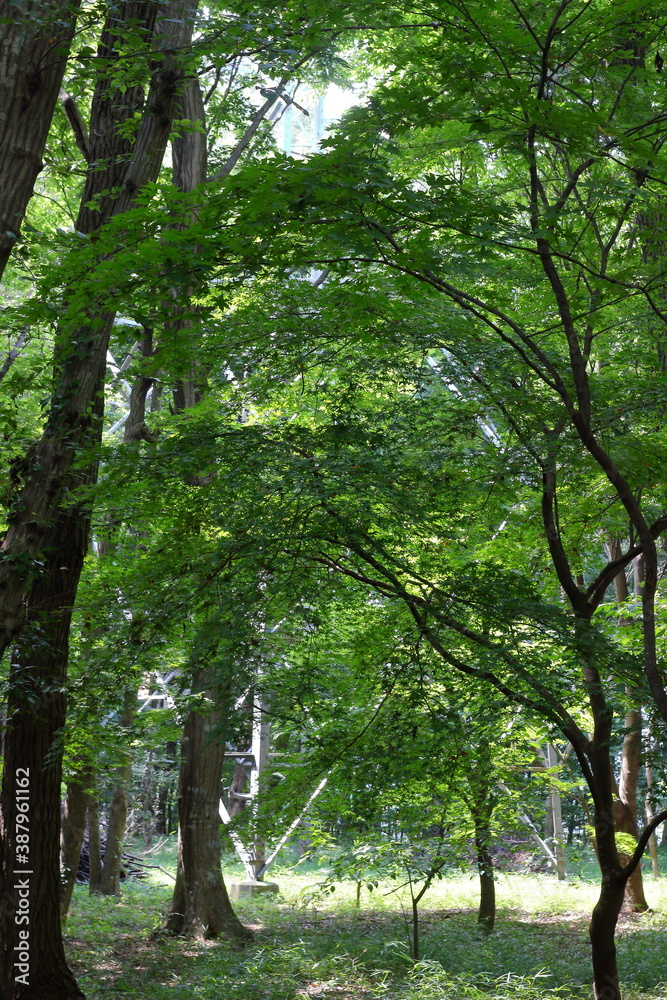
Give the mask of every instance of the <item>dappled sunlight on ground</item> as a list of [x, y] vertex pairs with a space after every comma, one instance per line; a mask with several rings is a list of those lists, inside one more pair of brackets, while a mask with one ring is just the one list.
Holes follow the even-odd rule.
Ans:
[[[312, 900], [317, 871], [301, 874], [284, 868], [274, 875], [281, 888], [279, 896], [242, 899], [237, 912], [256, 935], [251, 945], [241, 949], [220, 941], [189, 941], [171, 938], [150, 938], [169, 902], [170, 886], [157, 884], [127, 884], [122, 902], [112, 898], [89, 897], [84, 887], [77, 887], [67, 936], [70, 958], [89, 1000], [335, 1000], [500, 1000], [558, 998], [565, 1000], [589, 1000], [591, 975], [587, 925], [598, 887], [585, 879], [562, 884], [549, 875], [500, 874], [498, 881], [498, 913], [495, 933], [486, 937], [476, 927], [477, 880], [459, 875], [443, 880], [426, 895], [420, 913], [421, 964], [415, 968], [408, 955], [407, 899], [382, 886], [372, 893], [362, 890], [360, 909], [355, 908], [355, 885], [342, 885], [324, 899]], [[619, 923], [618, 945], [625, 1000], [667, 1000], [667, 888], [647, 878], [646, 893], [655, 912], [642, 915], [624, 913]]]

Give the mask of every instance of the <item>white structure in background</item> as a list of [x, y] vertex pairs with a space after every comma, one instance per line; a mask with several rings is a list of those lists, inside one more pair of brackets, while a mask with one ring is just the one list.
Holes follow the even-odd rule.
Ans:
[[[267, 857], [264, 841], [256, 834], [251, 845], [247, 846], [233, 829], [229, 830], [231, 840], [248, 876], [247, 880], [229, 883], [229, 893], [232, 898], [252, 894], [278, 890], [278, 884], [264, 881], [264, 875], [305, 815], [314, 800], [324, 788], [328, 780], [328, 774], [314, 790], [301, 810]], [[250, 765], [249, 793], [233, 793], [248, 802], [256, 817], [260, 787], [260, 778], [269, 761], [271, 726], [270, 719], [261, 696], [257, 692], [253, 697], [253, 717], [251, 750], [247, 753], [231, 752], [224, 756], [238, 760], [244, 758]], [[221, 797], [219, 804], [219, 812], [222, 822], [226, 825], [231, 824], [231, 817]], [[239, 708], [247, 695], [247, 691], [237, 702], [235, 708]]]
[[286, 100], [280, 100], [270, 117], [280, 128], [278, 143], [285, 154], [299, 158], [305, 157], [317, 151], [327, 129], [338, 121], [344, 112], [357, 103], [357, 97], [351, 92], [342, 90], [335, 85], [331, 85], [325, 94], [317, 94], [306, 87], [299, 88], [294, 94], [286, 95]]

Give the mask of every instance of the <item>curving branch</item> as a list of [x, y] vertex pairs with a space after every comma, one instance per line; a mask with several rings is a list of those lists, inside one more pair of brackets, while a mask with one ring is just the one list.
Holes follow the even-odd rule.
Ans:
[[629, 862], [622, 870], [623, 877], [626, 879], [630, 877], [642, 858], [645, 849], [649, 841], [651, 835], [661, 823], [667, 820], [667, 808], [654, 817], [647, 825], [639, 838], [634, 852]]

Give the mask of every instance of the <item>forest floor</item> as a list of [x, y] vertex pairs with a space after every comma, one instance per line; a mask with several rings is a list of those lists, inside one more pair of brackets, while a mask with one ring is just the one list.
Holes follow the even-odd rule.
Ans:
[[[403, 909], [406, 899], [382, 886], [372, 893], [362, 890], [359, 909], [355, 905], [355, 886], [345, 883], [323, 899], [313, 900], [313, 886], [318, 880], [317, 869], [272, 868], [270, 878], [280, 884], [279, 894], [243, 900], [235, 906], [241, 918], [254, 932], [254, 943], [243, 949], [233, 949], [225, 942], [150, 938], [167, 907], [174, 882], [155, 869], [145, 881], [126, 880], [121, 898], [90, 897], [86, 886], [77, 886], [66, 929], [67, 953], [88, 1000], [350, 1000], [589, 1000], [592, 994], [587, 922], [598, 892], [591, 866], [580, 867], [580, 873], [561, 884], [550, 874], [500, 873], [497, 880], [498, 910], [495, 933], [485, 938], [476, 930], [477, 880], [468, 874], [449, 876], [426, 893], [421, 910], [421, 963], [410, 962]], [[667, 1000], [667, 876], [658, 880], [645, 876], [646, 895], [653, 912], [644, 915], [622, 914], [618, 932], [619, 959], [625, 1000]], [[227, 882], [245, 877], [231, 859], [224, 869]], [[166, 855], [156, 861], [172, 869]]]

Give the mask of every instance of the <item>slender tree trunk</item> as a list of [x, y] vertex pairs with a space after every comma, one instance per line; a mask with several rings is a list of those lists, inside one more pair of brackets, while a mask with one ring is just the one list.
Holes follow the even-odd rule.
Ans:
[[[109, 813], [106, 836], [106, 843], [99, 890], [102, 895], [120, 895], [120, 885], [123, 843], [125, 832], [129, 792], [132, 778], [132, 762], [129, 757], [125, 763], [117, 769], [115, 786]], [[123, 728], [129, 732], [132, 727], [136, 713], [137, 697], [136, 689], [126, 689], [124, 708], [120, 723]]]
[[159, 788], [156, 815], [156, 834], [167, 835], [172, 832], [170, 810], [171, 782], [167, 779], [167, 775], [176, 768], [176, 742], [168, 741], [165, 746], [165, 764], [160, 766], [159, 770], [163, 775]]
[[[551, 817], [553, 848], [553, 852], [556, 859], [557, 878], [561, 881], [567, 879], [566, 862], [563, 840], [562, 806], [560, 794], [557, 788], [553, 786], [549, 799], [549, 813]], [[556, 768], [558, 764], [558, 759], [555, 748], [552, 743], [548, 743], [546, 749], [546, 757], [549, 768]]]
[[601, 872], [600, 895], [592, 914], [589, 928], [594, 976], [594, 1000], [621, 1000], [615, 939], [615, 929], [623, 902], [626, 885], [615, 841], [614, 810], [611, 763], [609, 749], [611, 733], [612, 715], [604, 700], [598, 674], [592, 666], [587, 665], [585, 669], [596, 719], [593, 738], [588, 751], [595, 802], [594, 823], [598, 860]]
[[88, 832], [89, 862], [89, 892], [97, 895], [100, 891], [102, 869], [101, 860], [100, 831], [99, 808], [98, 795], [96, 782], [94, 782], [88, 797], [87, 822]]
[[[653, 769], [651, 764], [648, 761], [645, 766], [647, 789], [645, 799], [645, 814], [647, 823], [650, 823], [654, 817], [654, 812], [651, 799], [654, 786]], [[658, 878], [660, 873], [656, 834], [652, 832], [649, 842], [649, 846], [652, 868], [652, 873], [654, 878]]]
[[142, 820], [141, 824], [144, 847], [146, 849], [151, 847], [153, 834], [155, 825], [154, 819], [153, 796], [153, 773], [152, 750], [149, 754], [144, 778], [142, 795], [143, 799]]
[[245, 760], [235, 762], [235, 767], [229, 791], [228, 800], [228, 811], [231, 819], [243, 812], [247, 801], [238, 797], [233, 793], [244, 794], [248, 786], [248, 767]]
[[91, 774], [89, 768], [85, 768], [72, 776], [67, 785], [64, 813], [61, 834], [62, 883], [61, 904], [61, 916], [66, 920], [76, 879], [81, 851], [85, 833], [89, 786]]
[[[637, 790], [641, 764], [642, 717], [640, 707], [629, 709], [625, 717], [625, 732], [623, 742], [620, 775], [618, 785], [618, 799], [614, 804], [615, 827], [618, 832], [626, 833], [636, 840], [638, 835], [637, 814]], [[644, 912], [649, 909], [644, 892], [641, 865], [638, 865], [628, 880], [626, 887], [626, 899], [633, 912]], [[621, 610], [620, 627], [628, 623], [623, 617], [622, 607], [630, 597], [624, 572], [617, 575], [614, 582], [617, 603]], [[636, 559], [634, 568], [636, 596], [641, 596], [642, 578], [641, 562]], [[608, 546], [610, 558], [614, 559], [620, 557], [621, 549], [618, 539], [614, 539]], [[620, 851], [620, 860], [625, 865], [629, 860], [629, 854]], [[630, 698], [634, 694], [630, 689], [626, 689], [626, 693]]]
[[37, 9], [31, 0], [20, 0], [11, 4], [4, 4], [0, 24], [0, 278], [4, 270], [12, 249], [18, 238], [27, 206], [33, 192], [35, 181], [43, 166], [42, 158], [75, 28], [80, 4], [78, 0], [64, 4], [58, 0], [42, 0]]
[[480, 899], [477, 918], [477, 924], [484, 933], [491, 933], [494, 927], [496, 908], [495, 883], [492, 857], [489, 848], [491, 838], [489, 824], [493, 807], [489, 810], [487, 803], [480, 803], [474, 811], [473, 816], [475, 827], [475, 847], [477, 864], [480, 883]]
[[[638, 830], [636, 810], [637, 794], [637, 784], [640, 768], [642, 716], [640, 710], [630, 710], [625, 717], [625, 726], [626, 730], [624, 738], [618, 800], [615, 804], [615, 825], [618, 832], [627, 833], [636, 840], [638, 836]], [[645, 912], [649, 909], [644, 892], [641, 863], [634, 870], [627, 882], [626, 889], [626, 898], [633, 912]], [[630, 859], [630, 855], [622, 851], [618, 853], [622, 864], [626, 864]]]
[[[120, 883], [122, 863], [122, 850], [127, 818], [128, 800], [132, 779], [132, 761], [129, 756], [123, 765], [117, 769], [115, 786], [108, 819], [106, 843], [99, 890], [102, 895], [120, 895]], [[145, 422], [145, 412], [147, 395], [153, 380], [140, 375], [132, 384], [129, 402], [129, 414], [124, 427], [123, 441], [125, 445], [136, 443], [142, 440], [151, 440], [152, 436]], [[124, 697], [124, 705], [120, 724], [129, 734], [134, 723], [137, 706], [137, 689], [127, 687]], [[141, 620], [133, 616], [132, 631], [135, 645], [141, 645]], [[142, 355], [147, 358], [152, 352], [152, 337], [148, 330], [142, 340]]]
[[[464, 797], [474, 823], [474, 839], [477, 865], [480, 882], [480, 899], [477, 920], [478, 927], [486, 934], [492, 933], [494, 927], [496, 906], [493, 861], [490, 851], [491, 835], [491, 822], [496, 803], [496, 798], [491, 786], [490, 777], [492, 770], [488, 747], [479, 747], [472, 765], [466, 775], [466, 784], [469, 792]], [[465, 726], [461, 725], [461, 731], [465, 735]]]
[[412, 898], [412, 958], [415, 963], [419, 961], [420, 957], [419, 917], [419, 900], [414, 895]]
[[594, 976], [594, 1000], [621, 1000], [618, 972], [615, 938], [616, 925], [623, 903], [625, 891], [625, 881], [613, 872], [603, 874], [600, 895], [593, 911], [589, 928]]
[[[221, 874], [219, 805], [225, 744], [219, 738], [214, 742], [209, 735], [222, 721], [220, 711], [215, 705], [218, 693], [213, 678], [208, 671], [199, 671], [193, 679], [193, 691], [205, 691], [212, 705], [210, 712], [188, 712], [183, 732], [179, 778], [179, 858], [176, 884], [170, 910], [165, 921], [165, 929], [172, 933], [211, 937], [222, 935], [240, 940], [251, 937], [234, 913]], [[206, 136], [198, 132], [187, 132], [173, 143], [175, 185], [182, 191], [191, 191], [206, 178]], [[177, 383], [174, 393], [174, 406], [178, 412], [197, 404], [201, 393], [196, 344], [192, 346], [188, 376]], [[195, 78], [183, 93], [181, 118], [204, 123], [204, 108], [199, 83]], [[185, 317], [183, 308], [174, 306], [172, 326], [183, 326], [192, 321]]]

